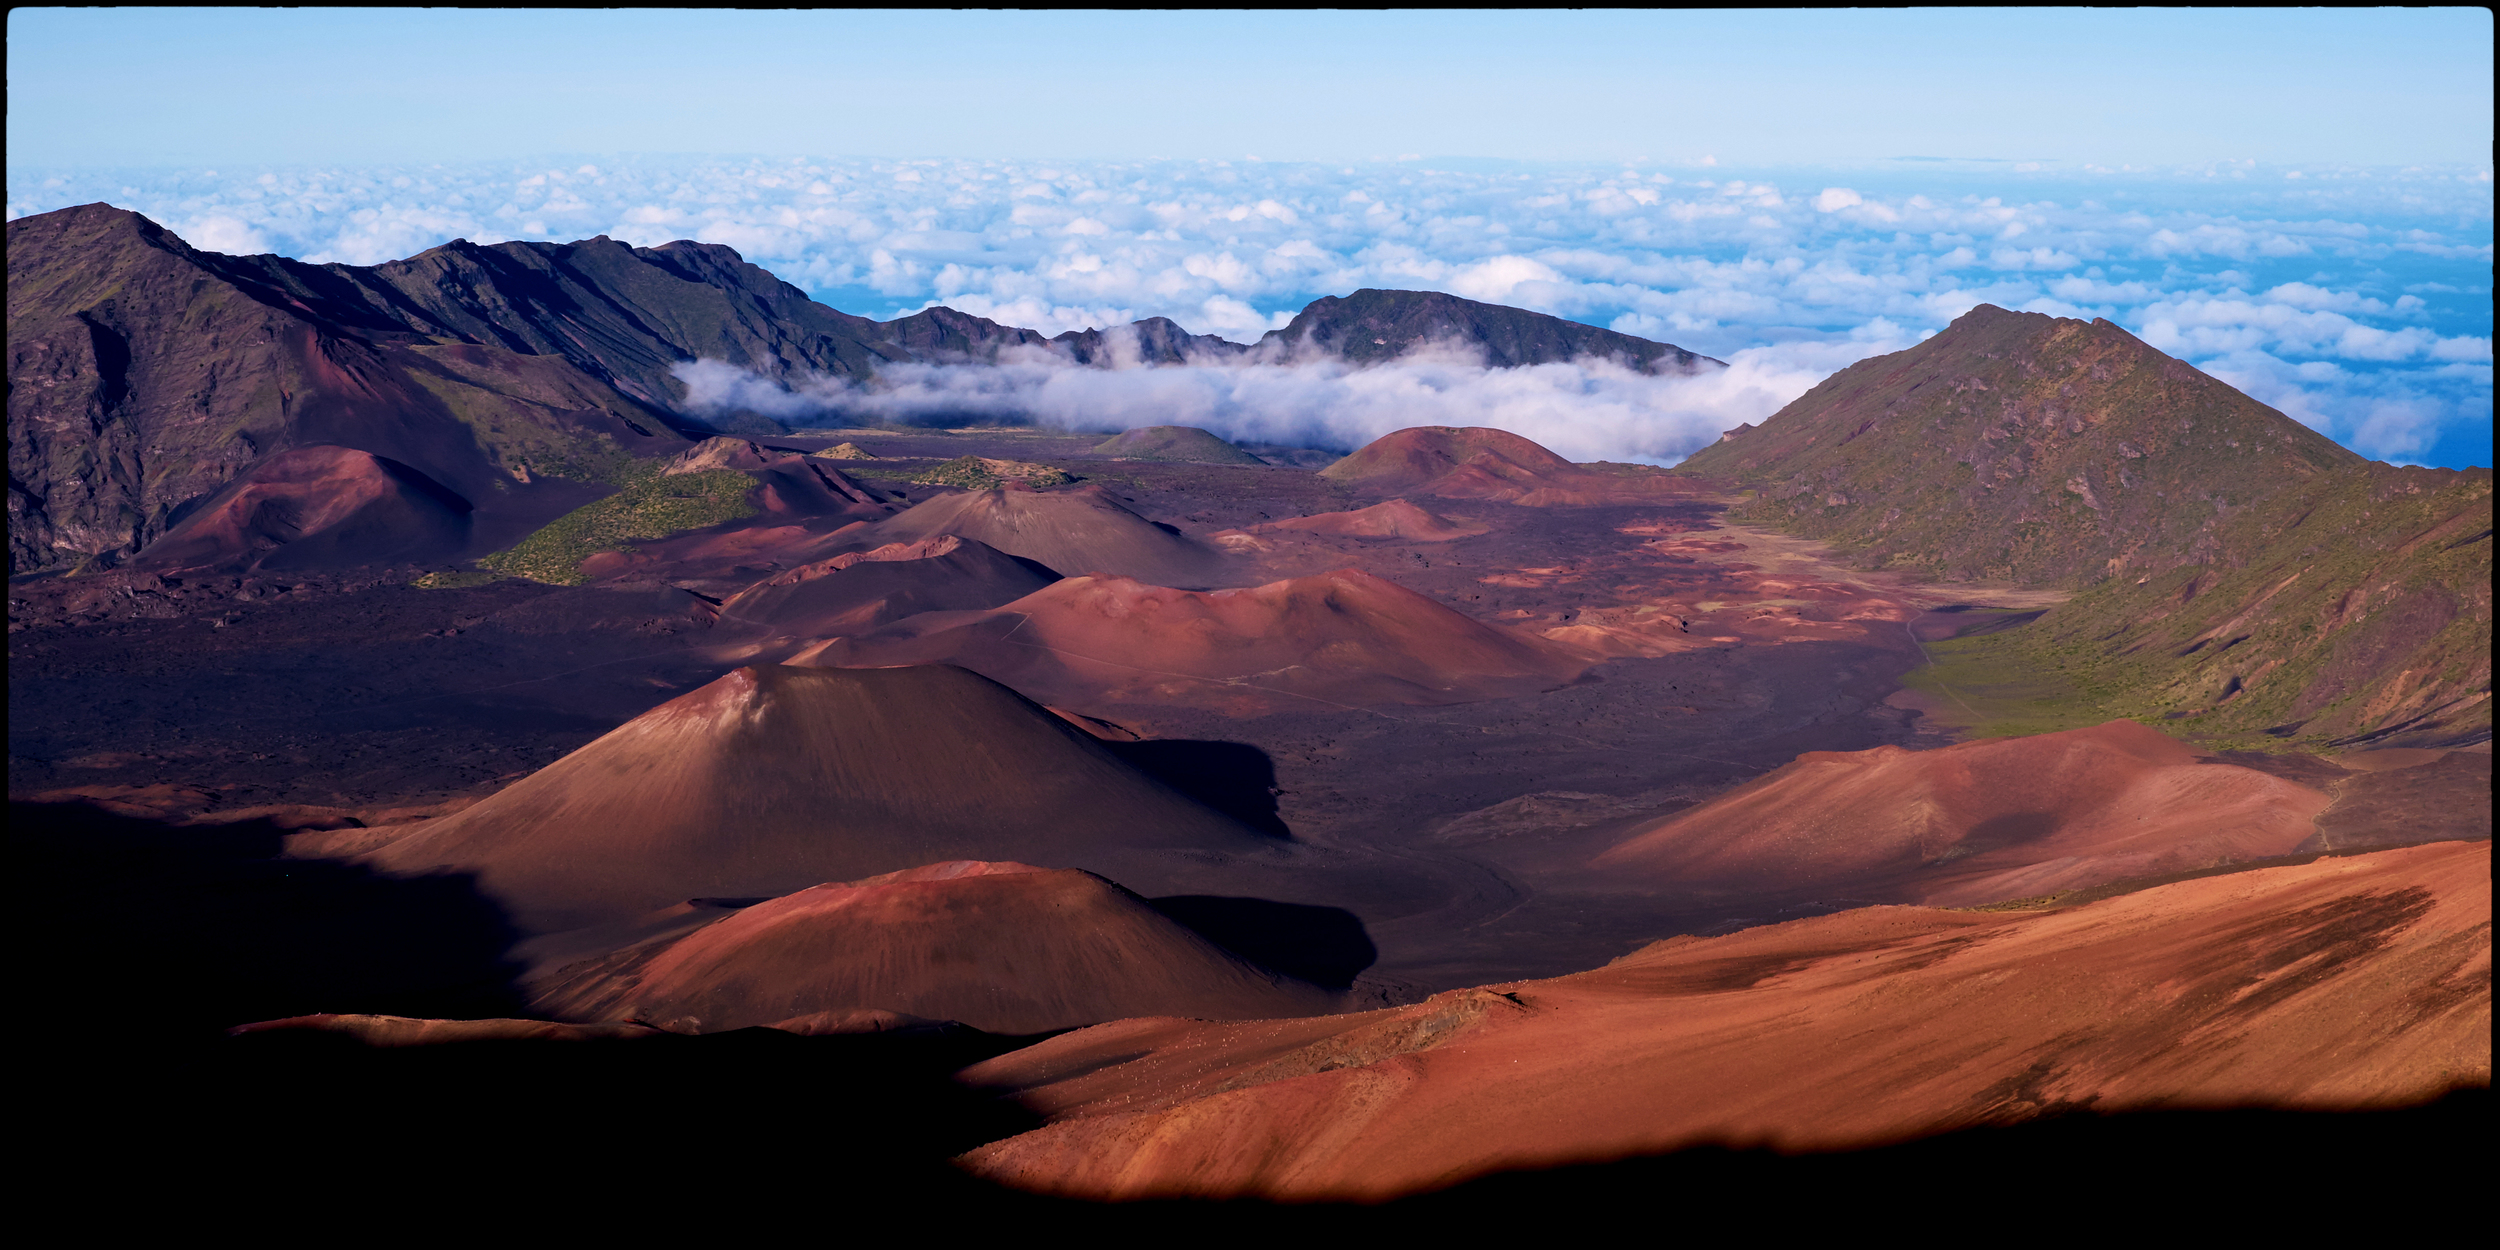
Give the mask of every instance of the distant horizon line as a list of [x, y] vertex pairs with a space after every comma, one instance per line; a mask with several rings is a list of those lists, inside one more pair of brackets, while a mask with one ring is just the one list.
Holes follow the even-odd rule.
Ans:
[[1267, 157], [1259, 156], [905, 155], [873, 153], [553, 149], [512, 155], [445, 158], [416, 156], [349, 159], [239, 157], [234, 159], [99, 163], [0, 163], [9, 179], [59, 173], [199, 171], [201, 177], [224, 177], [223, 165], [263, 170], [289, 169], [460, 168], [581, 161], [661, 162], [666, 161], [866, 162], [898, 165], [989, 164], [1043, 165], [1060, 163], [1096, 166], [1193, 164], [1221, 168], [1235, 165], [1431, 167], [1465, 165], [1549, 169], [1609, 169], [1638, 167], [1649, 173], [1682, 169], [1701, 173], [1813, 171], [1956, 165], [1988, 166], [1984, 172], [2020, 175], [2201, 173], [2212, 167], [2356, 172], [2491, 172], [2494, 162], [2395, 162], [2368, 164], [2328, 159], [2288, 160], [2221, 155], [2192, 161], [2116, 162], [2080, 158], [2028, 156], [1899, 155], [1812, 160], [1658, 156], [1562, 159], [1451, 154], [1350, 157]]

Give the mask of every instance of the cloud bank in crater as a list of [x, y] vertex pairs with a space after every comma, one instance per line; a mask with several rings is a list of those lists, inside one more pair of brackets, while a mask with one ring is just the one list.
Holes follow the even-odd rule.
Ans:
[[1081, 366], [1039, 349], [1011, 349], [995, 364], [886, 365], [871, 386], [834, 378], [771, 379], [716, 359], [685, 362], [675, 370], [699, 416], [750, 411], [792, 424], [847, 422], [926, 424], [1014, 421], [1106, 434], [1144, 425], [1195, 425], [1237, 442], [1352, 449], [1395, 430], [1418, 425], [1489, 426], [1520, 434], [1574, 460], [1673, 464], [1742, 422], [1759, 422], [1841, 366], [1912, 342], [1900, 329], [1881, 322], [1849, 339], [1740, 350], [1724, 368], [1689, 376], [1655, 377], [1597, 358], [1516, 368], [1489, 368], [1462, 347], [1430, 347], [1388, 364], [1215, 362], [1109, 369]]

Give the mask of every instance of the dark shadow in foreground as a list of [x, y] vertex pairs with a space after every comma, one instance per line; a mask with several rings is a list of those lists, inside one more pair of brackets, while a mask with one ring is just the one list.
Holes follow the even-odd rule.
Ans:
[[1237, 742], [1172, 739], [1104, 743], [1118, 757], [1197, 801], [1226, 814], [1260, 832], [1280, 839], [1293, 836], [1278, 814], [1275, 764], [1266, 752], [1255, 746]]
[[273, 1185], [283, 1185], [286, 1218], [389, 1218], [395, 1226], [579, 1227], [589, 1207], [647, 1231], [773, 1218], [942, 1225], [948, 1236], [1071, 1225], [1093, 1230], [1215, 1233], [1229, 1244], [1274, 1231], [1352, 1232], [1580, 1227], [1600, 1213], [1652, 1220], [1648, 1227], [1866, 1230], [1891, 1223], [1969, 1229], [2308, 1229], [2343, 1216], [2403, 1222], [2477, 1191], [2491, 1164], [2489, 1091], [2461, 1091], [2425, 1108], [2352, 1114], [2255, 1110], [2068, 1115], [1855, 1152], [1797, 1156], [1722, 1147], [1481, 1177], [1441, 1191], [1378, 1204], [1168, 1200], [1107, 1204], [1037, 1196], [972, 1179], [948, 1164], [954, 1153], [1032, 1127], [1031, 1114], [953, 1085], [950, 1070], [1022, 1041], [977, 1034], [802, 1038], [759, 1029], [703, 1037], [557, 1043], [505, 1042], [375, 1051], [331, 1035], [249, 1038], [201, 1064], [139, 1108], [126, 1087], [87, 1086], [73, 1116], [30, 1124], [48, 1149], [21, 1177], [57, 1179], [56, 1201], [89, 1187], [152, 1195], [193, 1228], [270, 1219]]
[[398, 879], [345, 863], [279, 859], [284, 832], [261, 820], [211, 827], [179, 827], [116, 815], [87, 805], [10, 803], [8, 837], [21, 933], [38, 936], [20, 964], [20, 997], [56, 1027], [102, 1031], [72, 1044], [84, 1047], [213, 1039], [235, 1024], [319, 1012], [366, 1012], [435, 1017], [495, 1017], [521, 1014], [513, 965], [504, 956], [518, 935], [501, 909], [461, 874]]
[[1347, 989], [1359, 974], [1377, 960], [1378, 952], [1361, 920], [1353, 913], [1336, 907], [1287, 903], [1248, 897], [1185, 895], [1147, 900], [1157, 911], [1213, 942], [1266, 968], [1333, 990]]

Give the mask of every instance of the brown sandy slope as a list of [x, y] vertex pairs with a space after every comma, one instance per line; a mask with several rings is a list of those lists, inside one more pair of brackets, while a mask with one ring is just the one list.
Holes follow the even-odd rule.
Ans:
[[767, 446], [743, 439], [715, 436], [671, 460], [663, 470], [663, 475], [680, 475], [727, 469], [746, 473], [758, 483], [757, 503], [765, 513], [777, 516], [837, 516], [849, 519], [882, 520], [895, 509], [880, 495], [805, 452]]
[[1251, 532], [1295, 531], [1363, 538], [1401, 539], [1406, 541], [1443, 542], [1488, 533], [1486, 525], [1451, 521], [1401, 498], [1357, 510], [1325, 513], [1255, 526]]
[[1525, 438], [1492, 428], [1414, 427], [1385, 435], [1320, 472], [1325, 476], [1363, 494], [1403, 494], [1487, 500], [1534, 507], [1648, 504], [1707, 491], [1710, 481], [1636, 465], [1576, 465]]
[[795, 657], [792, 662], [840, 667], [951, 663], [981, 672], [1055, 705], [1083, 707], [1108, 702], [1170, 701], [1232, 710], [1288, 707], [1458, 703], [1549, 689], [1582, 673], [1589, 660], [1576, 651], [1484, 624], [1375, 575], [1343, 569], [1247, 589], [1204, 592], [1176, 590], [1113, 577], [1072, 577], [989, 613], [929, 613], [859, 637], [838, 638]]
[[1129, 429], [1091, 448], [1094, 453], [1121, 459], [1251, 465], [1263, 465], [1265, 461], [1204, 429], [1184, 426], [1154, 426]]
[[2444, 843], [2173, 883], [2059, 911], [1986, 914], [1885, 906], [1707, 938], [1674, 938], [1582, 975], [1447, 993], [1415, 1006], [1318, 1020], [1233, 1024], [1135, 1019], [1072, 1033], [969, 1069], [966, 1078], [1010, 1091], [1054, 1122], [963, 1156], [973, 1173], [1023, 1188], [1102, 1198], [1160, 1194], [1380, 1198], [1448, 1185], [1471, 1175], [1722, 1142], [1797, 1151], [1848, 1149], [2063, 1110], [2256, 1105], [2327, 1110], [2411, 1104], [2490, 1081], [2490, 845]]
[[1100, 486], [1046, 492], [1015, 489], [973, 491], [929, 500], [844, 540], [866, 546], [923, 540], [945, 534], [973, 539], [1008, 554], [1034, 560], [1061, 574], [1103, 573], [1161, 584], [1200, 587], [1225, 584], [1227, 566], [1221, 554], [1127, 509]]
[[1250, 965], [1163, 916], [1135, 895], [1088, 872], [1007, 863], [957, 861], [815, 887], [747, 908], [671, 942], [555, 973], [537, 1003], [538, 1009], [569, 1020], [643, 1020], [682, 1032], [714, 1032], [847, 1012], [880, 1010], [933, 1020], [954, 1020], [1001, 1034], [1029, 1034], [1133, 1016], [1174, 1015], [1221, 1020], [1303, 1016], [1328, 1011], [1335, 998], [1319, 988]]
[[1180, 893], [1220, 880], [1228, 860], [1282, 855], [1275, 843], [1147, 778], [1058, 717], [978, 675], [951, 668], [844, 670], [755, 666], [733, 672], [641, 716], [490, 798], [373, 853], [376, 866], [411, 873], [445, 866], [478, 874], [481, 888], [541, 932], [622, 921], [691, 897], [766, 897], [948, 859], [1011, 859], [1093, 869], [1157, 892]]
[[2314, 837], [2313, 819], [2332, 801], [2322, 790], [2204, 757], [2196, 748], [2133, 722], [2116, 721], [2093, 728], [2016, 738], [1983, 740], [1918, 753], [1891, 746], [1856, 752], [1810, 752], [1761, 779], [1641, 830], [1598, 857], [1594, 864], [1618, 885], [1739, 895], [1819, 889], [1890, 901], [1972, 905], [2294, 852]]
[[1533, 479], [1537, 474], [1569, 472], [1572, 463], [1528, 439], [1497, 429], [1474, 427], [1415, 427], [1394, 432], [1366, 445], [1321, 472], [1321, 476], [1363, 491], [1394, 493], [1424, 489], [1471, 463], [1481, 465], [1487, 473]]
[[468, 540], [469, 502], [413, 469], [369, 453], [336, 446], [298, 447], [263, 459], [141, 552], [136, 563], [149, 569], [180, 570], [286, 568], [441, 557], [459, 551]]
[[990, 608], [1008, 604], [1057, 580], [1033, 562], [1017, 560], [978, 542], [949, 534], [910, 543], [892, 543], [807, 564], [766, 578], [722, 602], [719, 621], [722, 629], [761, 628], [783, 636], [813, 637], [862, 632], [923, 612]]

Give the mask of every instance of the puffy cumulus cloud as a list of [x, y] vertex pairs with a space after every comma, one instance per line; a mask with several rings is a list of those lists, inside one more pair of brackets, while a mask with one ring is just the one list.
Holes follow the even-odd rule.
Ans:
[[233, 216], [209, 215], [175, 225], [176, 232], [197, 247], [206, 250], [235, 255], [252, 255], [268, 253], [272, 250], [266, 238], [251, 225]]
[[2422, 369], [2397, 369], [2375, 364], [2320, 360], [2291, 361], [2258, 349], [2232, 352], [2201, 363], [2203, 370], [2369, 457], [2396, 462], [2455, 466], [2476, 463], [2475, 451], [2488, 459], [2492, 413], [2492, 368], [2486, 363], [2459, 362]]
[[1564, 283], [1563, 275], [1545, 263], [1530, 258], [1505, 254], [1462, 268], [1449, 275], [1444, 284], [1450, 293], [1489, 303], [1510, 303], [1524, 284], [1557, 285]]
[[[1335, 167], [1259, 161], [1055, 162], [831, 159], [601, 158], [452, 166], [122, 171], [10, 171], [9, 217], [102, 199], [150, 214], [202, 247], [363, 264], [411, 254], [460, 236], [482, 242], [610, 236], [641, 246], [685, 238], [724, 243], [837, 308], [884, 319], [939, 304], [1052, 333], [1161, 315], [1198, 332], [1251, 341], [1316, 298], [1366, 287], [1433, 289], [1609, 326], [1729, 360], [1779, 344], [1870, 341], [1852, 334], [1880, 322], [1915, 337], [1980, 303], [2111, 320], [2200, 365], [2257, 354], [2407, 376], [2443, 431], [2472, 420], [2472, 396], [2436, 371], [2489, 364], [2492, 203], [2487, 169], [2367, 170], [2304, 164], [2297, 180], [2263, 169], [2122, 170], [1894, 165], [1837, 172], [1741, 170], [1729, 165], [1541, 166], [1493, 162], [1452, 169], [1420, 158]], [[2328, 425], [2356, 439], [2362, 424], [2340, 415]]]
[[2279, 353], [2376, 361], [2402, 361], [2425, 355], [2441, 346], [2436, 334], [2415, 325], [2392, 330], [2371, 326], [2338, 312], [2304, 309], [2301, 305], [2234, 298], [2191, 298], [2154, 301], [2143, 309], [2141, 337], [2159, 349], [2187, 356], [2217, 355], [2260, 348]]

